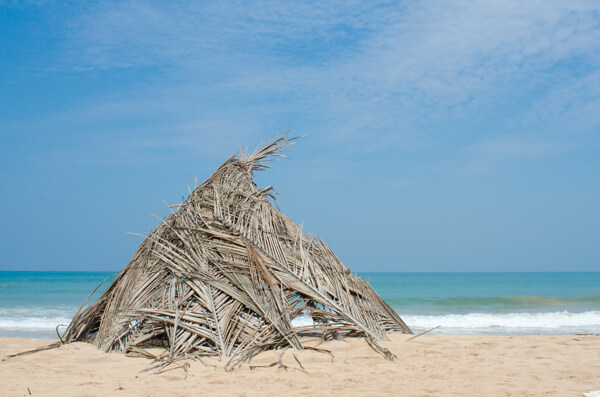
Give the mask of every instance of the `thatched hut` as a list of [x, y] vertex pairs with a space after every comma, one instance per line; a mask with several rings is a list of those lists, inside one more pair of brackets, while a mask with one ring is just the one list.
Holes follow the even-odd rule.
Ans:
[[250, 154], [243, 151], [231, 157], [222, 165], [180, 205], [174, 206], [173, 211], [143, 242], [130, 260], [98, 300], [76, 314], [63, 336], [64, 342], [85, 341], [95, 344], [101, 350], [153, 357], [146, 347], [159, 345], [167, 348], [166, 361], [186, 357], [209, 356], [229, 357], [231, 365], [241, 364], [263, 350], [285, 347], [303, 349], [300, 334], [317, 333], [325, 339], [347, 336], [363, 336], [376, 351], [391, 359], [391, 353], [377, 344], [389, 333], [412, 333], [397, 313], [384, 302], [364, 280], [349, 271], [322, 240], [315, 236], [310, 236], [273, 206], [274, 194], [272, 187], [258, 188], [253, 179], [253, 173], [268, 168], [266, 162], [282, 156], [281, 151], [294, 141], [283, 135]]

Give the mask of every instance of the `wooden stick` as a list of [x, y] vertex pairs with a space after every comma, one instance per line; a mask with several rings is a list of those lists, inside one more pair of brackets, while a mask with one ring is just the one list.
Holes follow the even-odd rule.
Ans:
[[420, 333], [406, 340], [405, 342], [407, 342], [422, 335], [427, 333], [440, 327], [442, 326], [440, 325], [439, 325], [435, 327]]
[[36, 353], [40, 351], [50, 350], [51, 349], [58, 348], [64, 344], [61, 342], [55, 342], [55, 343], [45, 346], [37, 348], [32, 350], [21, 352], [3, 357], [2, 361], [4, 361], [10, 358], [17, 357], [30, 354]]

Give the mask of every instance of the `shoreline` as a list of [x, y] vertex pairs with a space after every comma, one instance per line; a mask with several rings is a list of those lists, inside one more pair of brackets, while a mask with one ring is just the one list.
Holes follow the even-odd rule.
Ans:
[[[246, 364], [234, 372], [224, 372], [223, 363], [213, 359], [204, 360], [207, 365], [191, 360], [187, 371], [175, 364], [169, 371], [154, 375], [144, 371], [152, 362], [143, 358], [132, 358], [116, 353], [107, 354], [86, 343], [77, 343], [0, 362], [0, 389], [9, 395], [48, 395], [97, 395], [118, 393], [122, 395], [195, 395], [200, 390], [207, 395], [268, 395], [289, 392], [305, 396], [339, 394], [350, 395], [536, 395], [548, 394], [581, 396], [585, 391], [600, 390], [600, 335], [455, 335], [425, 334], [407, 343], [408, 335], [390, 335], [390, 341], [381, 343], [398, 357], [394, 362], [387, 361], [372, 350], [362, 339], [354, 338], [323, 343], [318, 347], [330, 350], [334, 356], [313, 351], [287, 351], [282, 359], [288, 370], [275, 367], [250, 369]], [[49, 344], [54, 340], [4, 337], [0, 339], [0, 357]], [[258, 366], [276, 363], [281, 351], [260, 353], [250, 364]], [[306, 373], [301, 370], [293, 355], [302, 363]]]
[[[535, 331], [519, 333], [493, 332], [482, 332], [474, 331], [469, 333], [465, 332], [461, 332], [447, 331], [447, 328], [442, 330], [435, 330], [427, 333], [427, 335], [436, 336], [448, 336], [452, 337], [457, 336], [492, 336], [515, 337], [548, 336], [600, 336], [600, 331], [584, 332], [572, 332], [566, 331], [562, 332], [542, 331]], [[4, 339], [20, 339], [46, 341], [47, 343], [51, 343], [59, 341], [55, 331], [49, 331], [47, 332], [43, 332], [43, 335], [34, 335], [30, 334], [14, 336], [12, 332], [8, 335], [0, 333], [0, 341]], [[410, 327], [414, 335], [427, 330], [427, 328], [417, 327]], [[16, 335], [19, 331], [15, 330]], [[53, 336], [45, 336], [51, 334]]]

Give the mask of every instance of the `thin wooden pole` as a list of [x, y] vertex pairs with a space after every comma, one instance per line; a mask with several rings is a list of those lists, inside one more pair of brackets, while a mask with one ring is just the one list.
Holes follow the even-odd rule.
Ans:
[[405, 342], [407, 342], [426, 333], [427, 333], [440, 327], [442, 326], [440, 325], [439, 325], [435, 327], [420, 333], [406, 340]]

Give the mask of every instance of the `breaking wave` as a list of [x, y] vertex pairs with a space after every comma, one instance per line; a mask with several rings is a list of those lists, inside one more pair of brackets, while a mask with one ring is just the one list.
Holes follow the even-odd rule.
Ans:
[[69, 324], [76, 309], [70, 308], [37, 309], [31, 308], [14, 308], [8, 309], [0, 308], [0, 329], [36, 329], [40, 330], [47, 329], [53, 330], [59, 324]]
[[[400, 311], [401, 318], [417, 333], [441, 325], [434, 333], [459, 334], [563, 334], [586, 333], [600, 333], [600, 311], [571, 312], [567, 311], [507, 313], [494, 313], [476, 312], [464, 314], [451, 313], [447, 314], [426, 315], [404, 314]], [[40, 332], [45, 332], [50, 336], [54, 335], [56, 326], [60, 324], [69, 324], [77, 309], [76, 307], [65, 306], [49, 308], [0, 308], [0, 336], [6, 336], [13, 333], [20, 336]], [[292, 322], [295, 327], [309, 325], [311, 318], [298, 317]]]
[[588, 333], [600, 333], [600, 311], [590, 311], [579, 313], [572, 313], [564, 311], [556, 312], [528, 313], [480, 313], [433, 315], [407, 315], [401, 316], [407, 324], [416, 330], [427, 329], [441, 325], [438, 333], [497, 333], [501, 334], [520, 333], [571, 333], [575, 332]]

